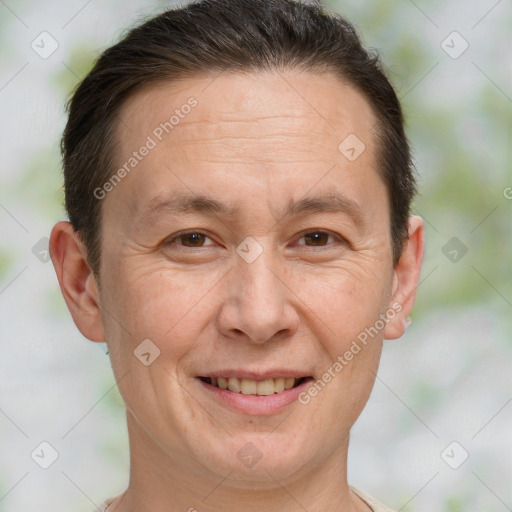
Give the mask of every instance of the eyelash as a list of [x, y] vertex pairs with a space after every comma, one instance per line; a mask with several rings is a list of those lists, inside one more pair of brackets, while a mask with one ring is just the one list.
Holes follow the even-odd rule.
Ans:
[[[166, 246], [170, 245], [174, 245], [176, 241], [188, 235], [197, 234], [202, 235], [209, 239], [213, 241], [207, 234], [201, 231], [193, 230], [179, 233], [169, 238], [164, 242]], [[319, 234], [328, 235], [328, 237], [331, 237], [341, 243], [346, 243], [345, 239], [339, 235], [336, 235], [328, 231], [322, 230], [308, 230], [310, 231], [303, 232], [298, 239], [299, 240], [303, 239], [306, 235]], [[203, 249], [210, 246], [215, 244], [210, 244], [205, 246], [193, 247], [186, 247], [188, 246], [177, 244], [180, 245], [180, 250], [186, 250], [184, 251], [192, 250]], [[332, 245], [332, 242], [329, 244], [317, 246], [309, 246], [305, 244], [299, 244], [305, 246], [303, 247], [308, 247], [320, 249], [324, 249], [330, 245]]]

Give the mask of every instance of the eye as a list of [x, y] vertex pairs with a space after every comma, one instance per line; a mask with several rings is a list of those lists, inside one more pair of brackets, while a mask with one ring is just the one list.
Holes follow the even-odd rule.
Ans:
[[304, 234], [297, 241], [305, 240], [305, 244], [298, 244], [300, 245], [304, 245], [312, 247], [324, 247], [328, 245], [332, 245], [332, 240], [338, 239], [339, 242], [341, 237], [336, 237], [328, 232], [322, 231], [311, 231]]
[[[194, 249], [193, 248], [201, 249], [200, 248], [216, 245], [215, 244], [212, 239], [204, 233], [197, 231], [192, 231], [175, 234], [164, 242], [166, 246], [175, 246]], [[304, 245], [310, 247], [324, 247], [333, 245], [336, 240], [339, 242], [343, 242], [342, 238], [325, 231], [318, 230], [305, 233], [298, 239], [299, 245]], [[210, 243], [205, 242], [209, 239]], [[304, 244], [300, 242], [304, 240]]]
[[166, 241], [164, 245], [177, 245], [189, 248], [201, 248], [210, 245], [214, 245], [214, 243], [209, 244], [205, 244], [205, 240], [212, 240], [208, 236], [203, 233], [196, 231], [191, 231], [193, 232], [181, 233], [173, 236]]

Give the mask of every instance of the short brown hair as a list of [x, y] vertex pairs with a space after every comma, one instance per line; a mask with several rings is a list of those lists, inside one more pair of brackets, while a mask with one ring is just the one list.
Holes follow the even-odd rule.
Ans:
[[69, 118], [61, 141], [65, 187], [65, 204], [71, 224], [84, 242], [90, 267], [99, 278], [101, 235], [101, 202], [93, 192], [113, 175], [116, 137], [116, 117], [127, 98], [150, 84], [226, 70], [241, 70], [245, 71], [294, 69], [332, 72], [361, 93], [369, 103], [378, 121], [378, 171], [387, 188], [391, 214], [390, 223], [394, 263], [398, 261], [408, 233], [407, 223], [411, 201], [415, 193], [415, 184], [409, 146], [404, 130], [401, 106], [393, 88], [383, 72], [378, 55], [364, 48], [353, 26], [339, 15], [326, 12], [322, 5], [291, 0], [203, 0], [178, 8], [169, 10], [130, 30], [121, 41], [104, 51], [86, 77], [81, 81], [68, 104]]

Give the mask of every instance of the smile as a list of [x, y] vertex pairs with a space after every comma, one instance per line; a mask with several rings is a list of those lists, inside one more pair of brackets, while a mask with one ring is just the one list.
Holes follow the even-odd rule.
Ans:
[[244, 395], [248, 395], [267, 396], [282, 392], [291, 389], [300, 385], [308, 378], [306, 377], [299, 378], [289, 377], [281, 377], [271, 378], [259, 381], [245, 378], [229, 377], [199, 377], [202, 381], [213, 386], [224, 390], [228, 390], [234, 393], [240, 393]]

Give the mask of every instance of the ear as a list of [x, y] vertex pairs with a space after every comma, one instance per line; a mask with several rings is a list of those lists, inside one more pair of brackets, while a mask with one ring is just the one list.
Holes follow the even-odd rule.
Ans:
[[392, 296], [388, 307], [398, 312], [395, 317], [388, 322], [384, 331], [384, 339], [397, 339], [403, 335], [407, 326], [407, 317], [411, 312], [414, 304], [424, 253], [424, 222], [422, 218], [418, 216], [411, 216], [408, 221], [408, 239], [405, 243], [399, 260], [394, 268]]
[[95, 277], [86, 260], [86, 252], [78, 235], [69, 222], [61, 221], [54, 226], [51, 233], [49, 247], [51, 259], [54, 266], [62, 293], [75, 324], [83, 335], [91, 341], [104, 342], [106, 338], [101, 315], [99, 289]]

